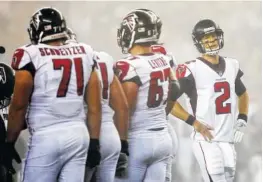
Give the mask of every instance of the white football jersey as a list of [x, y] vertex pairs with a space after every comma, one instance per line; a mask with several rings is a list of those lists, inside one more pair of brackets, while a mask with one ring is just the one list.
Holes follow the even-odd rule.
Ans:
[[[213, 141], [219, 141], [232, 142], [234, 129], [233, 129], [236, 121], [237, 103], [237, 96], [235, 92], [235, 83], [237, 76], [241, 77], [243, 74], [240, 70], [238, 61], [234, 59], [220, 57], [218, 65], [213, 65], [207, 61], [201, 58], [198, 58], [185, 64], [178, 66], [176, 74], [180, 82], [182, 88], [186, 89], [186, 94], [188, 95], [192, 111], [192, 112], [200, 122], [202, 122], [214, 128], [211, 132], [214, 137]], [[204, 140], [201, 134], [195, 131], [192, 136], [196, 140]]]
[[136, 130], [142, 130], [155, 128], [162, 127], [167, 127], [166, 115], [165, 110], [168, 93], [169, 81], [171, 67], [170, 66], [170, 58], [162, 54], [155, 54], [151, 53], [153, 54], [148, 54], [128, 57], [128, 58], [117, 61], [116, 66], [118, 76], [121, 82], [130, 81], [136, 83], [139, 87], [136, 105], [134, 113], [130, 119], [130, 125], [129, 130], [133, 131]]
[[102, 95], [101, 99], [102, 105], [102, 122], [112, 122], [113, 120], [114, 111], [112, 109], [109, 105], [110, 91], [110, 86], [113, 81], [114, 75], [113, 68], [114, 62], [112, 57], [106, 53], [104, 52], [96, 52], [94, 55], [94, 59], [97, 63], [97, 69], [96, 69], [101, 82], [102, 88]]
[[59, 46], [52, 46], [44, 44], [33, 45], [29, 45], [18, 48], [13, 55], [12, 67], [16, 70], [26, 69], [30, 71], [33, 77], [34, 81], [33, 91], [30, 100], [27, 116], [28, 128], [36, 130], [45, 127], [61, 123], [62, 122], [85, 122], [86, 114], [83, 107], [84, 103], [83, 95], [92, 71], [94, 68], [93, 51], [91, 47], [85, 44], [79, 43], [70, 43], [70, 44]]

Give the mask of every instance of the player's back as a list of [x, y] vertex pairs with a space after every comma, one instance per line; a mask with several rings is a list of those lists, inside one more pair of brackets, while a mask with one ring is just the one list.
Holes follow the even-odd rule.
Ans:
[[146, 54], [144, 55], [132, 56], [117, 62], [116, 66], [119, 70], [119, 77], [122, 82], [129, 81], [133, 81], [139, 86], [136, 105], [134, 112], [131, 118], [129, 130], [140, 130], [158, 128], [167, 126], [165, 109], [168, 93], [170, 70], [169, 59], [167, 56], [160, 54]]
[[113, 67], [113, 59], [111, 56], [104, 52], [96, 52], [94, 55], [94, 60], [96, 61], [98, 69], [97, 70], [98, 75], [102, 86], [102, 95], [101, 99], [102, 105], [102, 122], [112, 122], [113, 120], [113, 116], [114, 112], [110, 106], [109, 104], [110, 94], [110, 86], [113, 81], [114, 76]]
[[29, 67], [33, 76], [34, 81], [34, 85], [27, 115], [28, 119], [28, 127], [36, 130], [45, 127], [66, 122], [84, 122], [85, 118], [85, 114], [83, 106], [84, 99], [83, 98], [84, 92], [94, 65], [92, 57], [93, 57], [93, 50], [88, 45], [77, 43], [70, 43], [70, 44], [59, 46], [52, 46], [44, 44], [30, 45], [22, 47], [16, 50], [12, 66], [17, 69], [21, 68], [25, 66]]

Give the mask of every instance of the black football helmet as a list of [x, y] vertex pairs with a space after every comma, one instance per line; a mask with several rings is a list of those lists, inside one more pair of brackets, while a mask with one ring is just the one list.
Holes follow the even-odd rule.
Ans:
[[29, 36], [32, 43], [34, 44], [46, 42], [61, 39], [66, 39], [67, 37], [66, 31], [67, 27], [66, 26], [66, 22], [61, 12], [54, 8], [48, 7], [46, 8], [42, 8], [35, 13], [33, 15], [30, 21], [30, 24], [28, 30]]
[[152, 11], [148, 9], [135, 9], [138, 10], [145, 11], [152, 14], [156, 16], [155, 18], [154, 16], [155, 22], [156, 20], [157, 32], [157, 38], [159, 39], [161, 34], [162, 26], [162, 22], [159, 16]]
[[118, 28], [117, 37], [118, 45], [122, 48], [122, 52], [126, 54], [133, 46], [134, 45], [149, 45], [156, 44], [158, 41], [159, 37], [157, 27], [157, 21], [158, 17], [153, 11], [145, 9], [136, 9], [132, 11], [127, 15], [126, 15], [121, 24], [119, 30]]
[[2, 109], [8, 106], [9, 106], [11, 99], [12, 93], [13, 95], [14, 83], [15, 82], [13, 70], [7, 65], [3, 63], [0, 63], [0, 91], [1, 89], [0, 96], [0, 109]]
[[[192, 38], [196, 47], [200, 53], [205, 54], [213, 55], [218, 54], [219, 50], [223, 48], [224, 44], [224, 33], [220, 27], [213, 21], [209, 19], [205, 19], [200, 21], [195, 25], [195, 26], [192, 32]], [[206, 35], [211, 33], [215, 33], [217, 37], [218, 45], [219, 47], [216, 49], [207, 49], [201, 41], [201, 39]]]

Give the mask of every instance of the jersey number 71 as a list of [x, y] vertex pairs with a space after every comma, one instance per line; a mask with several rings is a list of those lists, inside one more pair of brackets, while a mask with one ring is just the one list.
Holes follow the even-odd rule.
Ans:
[[[63, 73], [62, 77], [57, 93], [57, 97], [65, 97], [67, 93], [68, 89], [68, 87], [71, 76], [72, 60], [70, 59], [53, 59], [53, 66], [54, 70], [61, 70], [63, 66]], [[77, 80], [77, 95], [79, 96], [83, 95], [83, 70], [82, 59], [80, 58], [74, 58], [73, 61], [74, 62]]]

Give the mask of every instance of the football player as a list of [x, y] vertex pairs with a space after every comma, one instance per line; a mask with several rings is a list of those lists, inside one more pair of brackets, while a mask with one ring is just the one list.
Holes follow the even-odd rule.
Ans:
[[[125, 95], [118, 79], [114, 74], [113, 68], [114, 62], [111, 56], [104, 52], [96, 52], [94, 55], [94, 59], [98, 65], [96, 70], [98, 73], [99, 77], [102, 87], [102, 120], [100, 136], [100, 143], [101, 161], [99, 165], [96, 170], [96, 175], [97, 181], [104, 182], [114, 182], [115, 170], [120, 153], [121, 151], [122, 155], [128, 156], [128, 145], [127, 141], [128, 123], [128, 107]], [[66, 43], [73, 42], [77, 42], [77, 36], [72, 30], [68, 28], [67, 32], [69, 37]], [[91, 169], [87, 168], [86, 179], [87, 182], [90, 181], [91, 176], [94, 171], [94, 168]], [[114, 126], [113, 117], [115, 113], [115, 124]]]
[[[169, 121], [167, 122], [168, 130], [169, 131], [172, 141], [172, 146], [173, 146], [171, 155], [169, 159], [167, 164], [166, 175], [165, 181], [168, 182], [172, 181], [172, 164], [174, 159], [175, 159], [178, 148], [178, 139], [175, 131]], [[175, 58], [172, 54], [173, 53], [167, 53], [166, 49], [163, 45], [159, 44], [157, 45], [153, 45], [151, 46], [152, 52], [156, 53], [160, 53], [168, 56], [172, 59], [171, 60], [170, 64], [175, 72], [177, 65]], [[167, 105], [166, 110], [167, 115], [169, 114], [174, 105], [178, 107], [176, 107], [177, 112], [179, 112], [184, 115], [180, 115], [180, 119], [186, 121], [190, 118], [192, 118], [192, 116], [188, 114], [178, 102], [170, 102], [168, 101], [169, 104]], [[212, 136], [208, 128], [197, 120], [190, 124], [192, 124], [196, 131], [201, 132], [202, 130], [202, 134], [207, 138], [211, 140]], [[160, 37], [161, 33], [162, 23], [161, 19], [158, 16], [156, 21], [157, 27], [158, 37]], [[181, 95], [179, 94], [176, 96], [178, 97]], [[181, 92], [177, 89], [179, 93]]]
[[121, 48], [124, 54], [130, 54], [125, 58], [121, 59], [116, 62], [116, 71], [127, 98], [130, 111], [129, 140], [129, 149], [130, 153], [128, 167], [128, 175], [124, 178], [119, 179], [116, 181], [127, 181], [131, 182], [146, 181], [165, 181], [166, 165], [171, 152], [172, 146], [171, 138], [168, 132], [165, 109], [168, 97], [169, 85], [172, 81], [170, 61], [171, 63], [171, 58], [162, 54], [152, 52], [151, 46], [158, 43], [157, 17], [155, 13], [149, 10], [143, 9], [136, 9], [124, 17], [118, 30], [118, 44]]
[[[207, 182], [233, 182], [236, 166], [236, 152], [234, 147], [234, 143], [240, 142], [247, 124], [247, 120], [249, 97], [246, 88], [241, 80], [243, 73], [240, 69], [238, 61], [232, 58], [219, 56], [219, 52], [223, 47], [224, 43], [223, 30], [213, 21], [209, 19], [205, 19], [198, 22], [194, 27], [192, 34], [193, 41], [201, 56], [194, 60], [178, 66], [176, 74], [181, 86], [181, 91], [187, 94], [190, 100], [191, 107], [195, 117], [204, 124], [214, 129], [211, 134], [215, 137], [208, 143], [203, 136], [195, 130], [192, 135], [194, 140], [193, 149], [196, 158], [200, 166], [204, 181]], [[176, 116], [180, 114], [176, 110], [175, 106], [171, 113]], [[237, 115], [236, 106], [238, 109], [238, 117]]]
[[[1, 111], [0, 120], [0, 181], [3, 182], [12, 182], [13, 180], [12, 176], [15, 172], [15, 169], [13, 168], [12, 161], [15, 158], [16, 162], [21, 163], [21, 161], [20, 157], [16, 151], [14, 147], [10, 148], [5, 145], [6, 135], [6, 128], [5, 126], [6, 114], [5, 112], [10, 103], [12, 94], [13, 94], [14, 84], [14, 74], [12, 69], [7, 65], [3, 63], [0, 63], [0, 91], [1, 89], [0, 98], [0, 113]], [[3, 54], [5, 51], [3, 47], [0, 47], [0, 54]], [[11, 161], [9, 161], [4, 157], [8, 155], [11, 159]]]
[[[96, 166], [100, 163], [99, 141], [101, 118], [101, 91], [99, 79], [95, 69], [94, 52], [90, 46], [80, 43], [63, 44], [67, 38], [66, 28], [67, 30], [66, 22], [61, 12], [54, 8], [40, 8], [31, 18], [28, 32], [32, 44], [26, 45], [19, 48], [14, 52], [12, 63], [12, 68], [16, 70], [14, 92], [9, 112], [6, 146], [13, 148], [19, 134], [23, 127], [25, 115], [27, 116], [27, 125], [31, 136], [30, 136], [26, 158], [23, 162], [23, 166], [21, 179], [25, 182], [44, 182], [69, 181], [84, 182], [85, 165], [92, 167]], [[86, 102], [88, 107], [87, 120], [84, 108], [84, 102]], [[12, 157], [6, 156], [7, 160], [11, 161]], [[87, 130], [86, 121], [88, 126]]]

